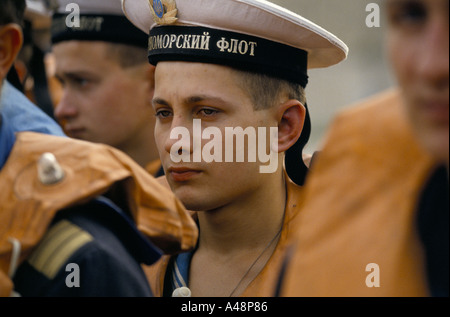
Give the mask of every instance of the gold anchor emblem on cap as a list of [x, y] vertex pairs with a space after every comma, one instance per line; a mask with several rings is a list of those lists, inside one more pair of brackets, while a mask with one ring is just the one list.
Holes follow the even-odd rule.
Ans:
[[178, 20], [177, 15], [178, 12], [175, 0], [149, 0], [150, 7], [155, 23], [162, 25], [174, 24]]

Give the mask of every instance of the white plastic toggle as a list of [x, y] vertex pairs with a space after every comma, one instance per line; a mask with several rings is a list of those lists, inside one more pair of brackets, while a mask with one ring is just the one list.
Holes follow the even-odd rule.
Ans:
[[189, 288], [185, 287], [181, 287], [176, 289], [173, 291], [172, 297], [191, 297], [192, 294]]
[[57, 183], [63, 180], [65, 175], [63, 170], [53, 154], [51, 153], [44, 153], [40, 158], [38, 162], [38, 176], [41, 183], [45, 185], [52, 185]]

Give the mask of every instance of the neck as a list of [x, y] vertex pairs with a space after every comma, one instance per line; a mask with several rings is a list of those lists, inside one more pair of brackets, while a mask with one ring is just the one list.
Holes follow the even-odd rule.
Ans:
[[221, 254], [230, 254], [257, 250], [261, 251], [279, 232], [283, 224], [286, 201], [286, 187], [284, 178], [277, 173], [254, 192], [246, 195], [241, 199], [234, 201], [233, 203], [215, 210], [199, 213], [199, 224], [201, 232], [199, 242], [199, 249]]

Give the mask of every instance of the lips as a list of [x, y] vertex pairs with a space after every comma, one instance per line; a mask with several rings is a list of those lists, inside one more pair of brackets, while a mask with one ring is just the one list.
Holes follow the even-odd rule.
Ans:
[[171, 178], [176, 182], [185, 182], [191, 180], [201, 174], [201, 171], [189, 168], [183, 167], [173, 167], [168, 169], [168, 173]]
[[85, 130], [84, 128], [79, 128], [67, 126], [65, 126], [65, 130], [68, 135], [75, 138], [80, 137]]

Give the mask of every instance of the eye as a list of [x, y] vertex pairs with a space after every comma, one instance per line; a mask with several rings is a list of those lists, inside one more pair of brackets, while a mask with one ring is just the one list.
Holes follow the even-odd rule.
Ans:
[[84, 77], [80, 76], [69, 76], [66, 80], [66, 85], [70, 85], [74, 87], [75, 88], [80, 89], [87, 88], [93, 81]]
[[389, 22], [392, 26], [400, 28], [409, 28], [419, 26], [426, 22], [428, 14], [428, 11], [426, 7], [423, 3], [413, 0], [408, 0], [404, 1], [400, 1], [396, 2], [388, 7], [388, 14]]
[[215, 115], [220, 112], [219, 111], [215, 109], [209, 108], [203, 108], [198, 111], [199, 116], [200, 115], [206, 117], [210, 117]]
[[74, 84], [77, 86], [82, 87], [86, 87], [90, 82], [89, 80], [82, 78], [76, 78], [78, 79], [74, 79]]
[[160, 119], [165, 119], [171, 116], [172, 114], [173, 113], [169, 110], [165, 109], [159, 109], [161, 110], [156, 110], [155, 116]]

